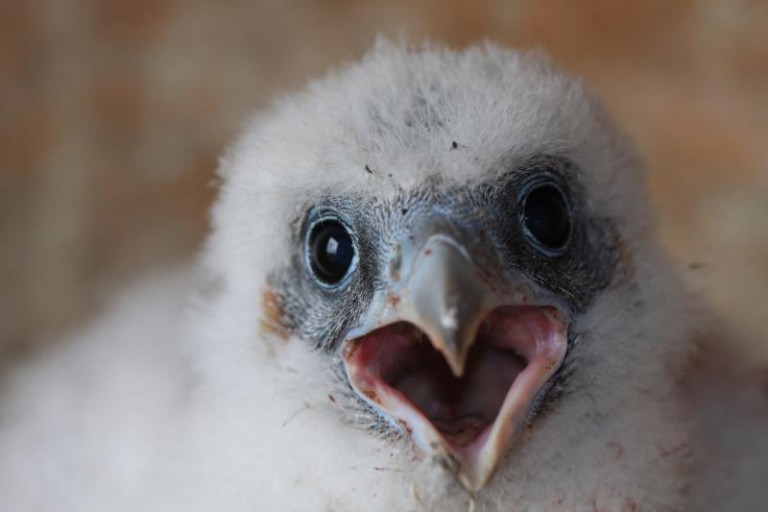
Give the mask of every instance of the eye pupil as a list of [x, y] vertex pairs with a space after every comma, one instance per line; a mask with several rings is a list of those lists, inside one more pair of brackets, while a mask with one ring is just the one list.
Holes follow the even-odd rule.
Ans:
[[309, 240], [309, 262], [312, 271], [319, 280], [327, 284], [338, 284], [346, 276], [354, 261], [355, 249], [350, 233], [342, 223], [336, 220], [326, 220], [315, 223], [311, 230]]
[[542, 185], [530, 191], [526, 197], [524, 203], [523, 221], [526, 235], [546, 250], [555, 251], [563, 249], [566, 245], [570, 236], [571, 226], [569, 212], [566, 201], [560, 189], [553, 185]]

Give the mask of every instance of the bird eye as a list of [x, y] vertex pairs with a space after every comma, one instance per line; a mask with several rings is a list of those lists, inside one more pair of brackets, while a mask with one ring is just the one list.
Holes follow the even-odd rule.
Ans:
[[307, 255], [309, 267], [316, 278], [323, 284], [333, 286], [342, 282], [346, 276], [350, 274], [357, 261], [355, 245], [350, 232], [346, 225], [337, 219], [333, 218], [326, 218], [315, 222], [310, 229], [307, 244]]
[[560, 187], [552, 183], [543, 183], [529, 188], [523, 196], [522, 221], [526, 238], [540, 251], [549, 256], [559, 255], [566, 247], [569, 241], [571, 233], [571, 221], [568, 203]]

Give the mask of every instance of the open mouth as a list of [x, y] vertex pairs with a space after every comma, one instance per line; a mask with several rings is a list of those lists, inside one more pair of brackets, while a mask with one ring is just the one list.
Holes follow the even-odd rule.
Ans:
[[527, 420], [531, 405], [562, 362], [566, 346], [566, 325], [559, 313], [552, 307], [515, 305], [495, 307], [479, 324], [462, 370], [458, 375], [425, 332], [412, 323], [401, 321], [384, 326], [348, 342], [343, 355], [350, 383], [360, 396], [389, 416], [405, 430], [423, 450], [445, 456], [468, 488], [479, 488], [490, 478], [497, 461], [513, 436]]

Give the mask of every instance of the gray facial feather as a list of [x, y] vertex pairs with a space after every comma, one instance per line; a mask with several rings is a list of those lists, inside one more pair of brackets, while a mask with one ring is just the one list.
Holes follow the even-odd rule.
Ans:
[[[343, 339], [345, 331], [358, 320], [368, 305], [375, 291], [382, 288], [388, 279], [386, 273], [391, 246], [397, 234], [407, 232], [417, 217], [428, 209], [437, 207], [449, 212], [465, 229], [476, 230], [481, 242], [494, 245], [501, 255], [506, 270], [522, 274], [538, 286], [559, 295], [575, 316], [584, 311], [596, 295], [610, 283], [618, 260], [615, 237], [610, 219], [590, 217], [584, 206], [584, 195], [578, 180], [578, 170], [566, 161], [544, 157], [523, 167], [509, 171], [499, 180], [460, 187], [444, 187], [434, 180], [415, 190], [405, 191], [388, 202], [366, 197], [326, 196], [307, 206], [308, 216], [295, 223], [292, 242], [295, 249], [289, 265], [273, 275], [271, 281], [284, 315], [283, 323], [291, 332], [321, 348], [333, 351]], [[572, 205], [574, 230], [570, 246], [564, 254], [554, 257], [541, 254], [525, 240], [520, 223], [519, 193], [524, 184], [545, 173], [561, 181]], [[351, 225], [361, 264], [348, 284], [338, 289], [319, 288], [307, 268], [304, 255], [306, 231], [312, 218], [333, 211]]]

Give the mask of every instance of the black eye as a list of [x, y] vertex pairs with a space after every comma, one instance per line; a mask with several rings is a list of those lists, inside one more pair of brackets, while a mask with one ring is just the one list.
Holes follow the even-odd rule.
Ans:
[[335, 285], [340, 283], [348, 274], [356, 262], [356, 255], [355, 246], [348, 228], [337, 219], [323, 219], [313, 224], [310, 229], [307, 246], [309, 267], [314, 275], [323, 283], [327, 285]]
[[562, 191], [557, 185], [547, 183], [532, 187], [523, 198], [523, 213], [522, 217], [525, 235], [536, 248], [548, 255], [556, 255], [566, 248], [570, 238], [571, 228], [570, 209]]

